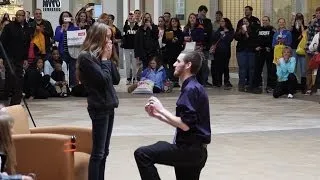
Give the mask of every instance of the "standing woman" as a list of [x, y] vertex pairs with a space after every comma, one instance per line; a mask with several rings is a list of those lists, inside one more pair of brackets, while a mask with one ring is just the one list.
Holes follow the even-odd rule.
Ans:
[[257, 35], [255, 31], [253, 30], [255, 29], [250, 23], [249, 19], [245, 17], [240, 22], [235, 34], [235, 40], [238, 41], [236, 48], [236, 52], [237, 60], [239, 67], [239, 76], [238, 91], [243, 92], [252, 92], [253, 86], [254, 75], [255, 61], [255, 55], [256, 39]]
[[78, 83], [76, 79], [76, 59], [72, 57], [71, 56], [68, 45], [67, 36], [67, 31], [74, 31], [79, 30], [79, 27], [76, 27], [73, 22], [72, 15], [69, 11], [65, 11], [60, 14], [59, 21], [60, 25], [56, 27], [54, 41], [58, 42], [58, 46], [59, 52], [65, 62], [67, 63], [69, 72], [69, 84], [70, 88], [71, 88], [75, 87]]
[[[193, 13], [191, 13], [188, 18], [188, 21], [183, 31], [184, 39], [184, 43], [186, 44], [189, 42], [195, 42], [196, 46], [195, 47], [195, 51], [197, 51], [200, 53], [202, 57], [204, 57], [203, 52], [203, 46], [205, 39], [205, 33], [204, 29], [202, 25], [200, 25], [198, 18], [197, 20], [197, 15]], [[200, 69], [196, 76], [200, 84], [205, 85], [204, 76], [205, 76], [202, 72], [204, 71], [201, 69]], [[201, 68], [204, 68], [204, 66], [201, 66]]]
[[213, 85], [219, 87], [222, 85], [222, 75], [224, 75], [224, 88], [225, 90], [229, 90], [232, 88], [232, 84], [230, 82], [229, 67], [229, 63], [231, 55], [231, 42], [233, 41], [234, 35], [234, 30], [232, 26], [231, 21], [227, 18], [222, 18], [220, 21], [220, 27], [215, 33], [213, 37], [213, 45], [210, 49], [214, 50], [214, 62], [211, 63], [211, 67], [212, 79], [216, 79], [217, 81], [218, 82], [213, 82]]
[[292, 42], [291, 47], [293, 51], [293, 55], [296, 59], [296, 63], [297, 67], [296, 66], [296, 71], [299, 71], [300, 78], [300, 82], [301, 84], [300, 88], [303, 94], [305, 93], [306, 89], [306, 72], [307, 68], [306, 63], [306, 55], [304, 54], [295, 53], [298, 48], [298, 46], [303, 37], [303, 36], [307, 36], [306, 29], [307, 31], [307, 26], [305, 26], [303, 14], [299, 13], [297, 13], [295, 17], [294, 21], [292, 25], [291, 31], [292, 37]]
[[183, 44], [184, 38], [183, 31], [182, 33], [180, 22], [178, 18], [171, 18], [168, 28], [165, 32], [163, 40], [163, 43], [166, 44], [165, 49], [164, 60], [164, 64], [168, 66], [168, 70], [169, 70], [168, 75], [170, 80], [173, 81], [174, 85], [177, 86], [179, 85], [178, 81], [180, 80], [174, 76], [174, 69], [175, 69], [173, 65], [176, 60], [183, 49]]
[[87, 20], [88, 19], [87, 17], [87, 13], [83, 11], [81, 13], [80, 11], [77, 17], [76, 15], [76, 24], [80, 29], [84, 29], [88, 30], [90, 27], [90, 26]]
[[90, 27], [83, 45], [82, 50], [78, 58], [77, 74], [80, 80], [85, 87], [88, 94], [87, 98], [89, 115], [92, 121], [92, 138], [93, 142], [92, 151], [89, 164], [89, 180], [104, 180], [104, 176], [106, 159], [109, 153], [109, 147], [114, 118], [114, 108], [117, 108], [119, 103], [113, 84], [119, 84], [120, 76], [115, 63], [111, 60], [113, 55], [112, 47], [113, 45], [111, 40], [112, 34], [110, 27], [103, 23], [95, 23]]

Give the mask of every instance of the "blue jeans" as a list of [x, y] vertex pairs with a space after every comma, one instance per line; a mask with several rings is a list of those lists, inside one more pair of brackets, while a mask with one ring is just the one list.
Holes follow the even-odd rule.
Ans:
[[307, 70], [306, 63], [306, 58], [305, 56], [301, 56], [296, 54], [296, 49], [293, 49], [293, 53], [292, 56], [296, 58], [296, 69], [297, 67], [296, 71], [298, 71], [301, 78], [304, 77], [305, 79], [306, 75], [306, 68]]
[[76, 78], [76, 63], [77, 59], [72, 58], [69, 54], [68, 54], [63, 55], [63, 60], [67, 63], [69, 72], [69, 87], [71, 88], [77, 85]]
[[254, 52], [246, 51], [241, 51], [236, 53], [238, 65], [239, 67], [239, 81], [238, 86], [240, 87], [244, 87], [246, 83], [247, 81], [249, 86], [251, 89], [253, 86], [254, 75], [255, 63], [255, 54]]
[[105, 166], [106, 162], [106, 158], [109, 154], [109, 150], [110, 140], [112, 132], [114, 119], [114, 111], [109, 112], [103, 111], [88, 110], [90, 117], [92, 121], [92, 139], [93, 143], [91, 155], [89, 163], [89, 171], [88, 176], [89, 176], [88, 180], [104, 180]]

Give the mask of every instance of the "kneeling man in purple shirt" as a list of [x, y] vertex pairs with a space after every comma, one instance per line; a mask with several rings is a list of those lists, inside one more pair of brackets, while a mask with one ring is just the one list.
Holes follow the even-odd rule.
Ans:
[[180, 96], [176, 104], [176, 115], [173, 114], [165, 108], [163, 106], [159, 99], [155, 97], [151, 97], [145, 107], [146, 112], [151, 116], [176, 128], [176, 134], [173, 143], [171, 143], [160, 141], [152, 145], [140, 147], [134, 153], [135, 158], [140, 174], [142, 180], [160, 180], [155, 164], [169, 165], [175, 167], [176, 180], [199, 180], [201, 170], [205, 165], [207, 158], [207, 144], [209, 144], [211, 140], [210, 115], [209, 108], [209, 102], [207, 94], [202, 85], [197, 81], [196, 76], [201, 66], [201, 56], [196, 52], [183, 51], [179, 56], [174, 64], [175, 70], [174, 75], [179, 78], [181, 83], [182, 83]]

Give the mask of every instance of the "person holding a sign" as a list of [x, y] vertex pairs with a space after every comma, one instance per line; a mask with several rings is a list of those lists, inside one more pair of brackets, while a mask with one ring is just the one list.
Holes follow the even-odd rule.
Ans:
[[76, 67], [76, 60], [75, 58], [71, 56], [68, 46], [70, 42], [68, 42], [67, 32], [80, 30], [79, 29], [79, 27], [74, 26], [74, 25], [71, 12], [65, 11], [60, 14], [59, 21], [60, 25], [56, 27], [55, 33], [55, 37], [54, 38], [57, 43], [58, 41], [58, 46], [60, 55], [61, 55], [63, 60], [68, 64], [69, 70], [69, 87], [73, 87], [77, 85], [76, 75], [75, 71]]
[[88, 94], [87, 100], [88, 104], [88, 110], [92, 123], [92, 133], [93, 145], [89, 165], [89, 180], [103, 180], [104, 178], [106, 159], [109, 153], [109, 147], [111, 135], [113, 127], [114, 115], [114, 109], [118, 107], [119, 101], [115, 90], [112, 84], [119, 84], [120, 76], [115, 63], [111, 60], [114, 55], [113, 46], [111, 39], [112, 35], [111, 28], [103, 23], [95, 23], [89, 30], [82, 47], [82, 50], [78, 58], [77, 73], [79, 75], [79, 79], [85, 87]]

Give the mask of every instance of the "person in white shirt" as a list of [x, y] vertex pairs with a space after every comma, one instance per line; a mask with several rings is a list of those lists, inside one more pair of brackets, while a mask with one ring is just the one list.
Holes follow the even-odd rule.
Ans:
[[[47, 75], [51, 76], [52, 72], [54, 71], [55, 63], [60, 63], [62, 67], [62, 71], [63, 71], [66, 77], [64, 78], [68, 81], [69, 79], [68, 75], [69, 75], [66, 62], [63, 61], [60, 57], [60, 55], [57, 47], [53, 47], [52, 50], [52, 54], [50, 59], [45, 61], [44, 66], [44, 74]], [[57, 85], [57, 82], [50, 78], [50, 82], [53, 86]]]

